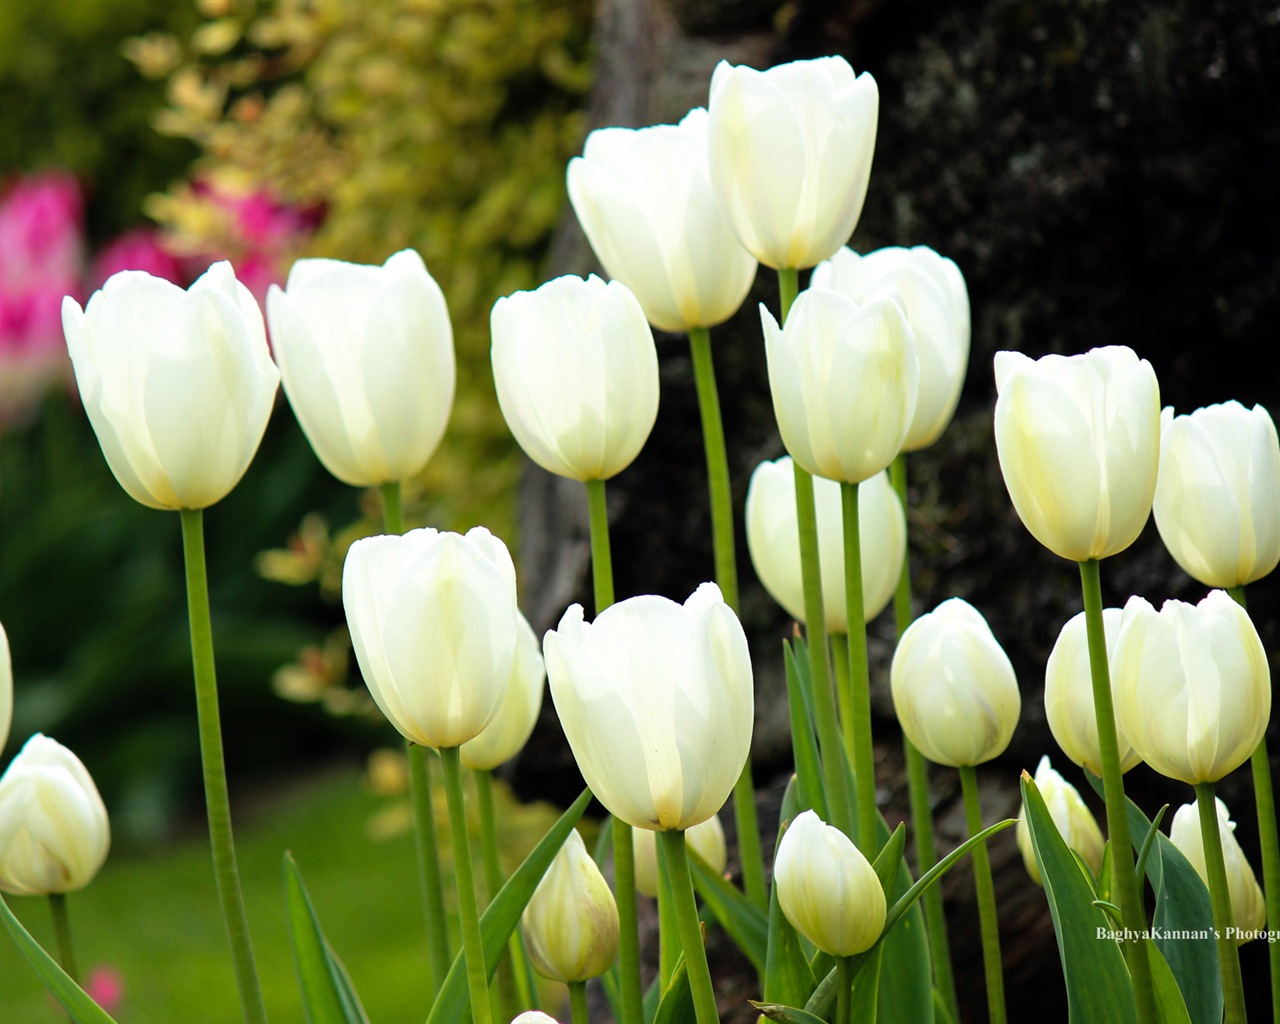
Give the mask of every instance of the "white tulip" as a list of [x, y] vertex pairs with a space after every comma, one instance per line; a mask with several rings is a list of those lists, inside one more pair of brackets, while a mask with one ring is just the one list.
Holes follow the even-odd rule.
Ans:
[[[692, 826], [685, 834], [688, 846], [694, 851], [718, 874], [723, 873], [727, 864], [727, 846], [724, 832], [718, 813], [697, 825]], [[659, 889], [657, 858], [657, 842], [655, 833], [649, 829], [633, 828], [633, 849], [636, 885], [637, 891], [650, 898], [657, 898]]]
[[582, 982], [607, 971], [616, 957], [619, 938], [619, 918], [615, 899], [600, 871], [587, 851], [579, 833], [572, 830], [527, 904], [522, 917], [523, 930], [531, 962], [540, 975], [564, 983]]
[[517, 755], [527, 742], [537, 722], [542, 705], [545, 677], [545, 669], [537, 639], [526, 618], [517, 611], [517, 635], [511, 682], [495, 716], [480, 734], [460, 746], [459, 753], [462, 766], [475, 770], [492, 770]]
[[[1078, 790], [1053, 769], [1047, 756], [1042, 756], [1034, 776], [1035, 785], [1043, 798], [1052, 820], [1065, 844], [1079, 855], [1096, 878], [1100, 870], [1103, 856], [1104, 840], [1096, 820], [1081, 797]], [[1024, 806], [1020, 811], [1016, 827], [1016, 838], [1027, 872], [1037, 885], [1043, 884], [1031, 837]]]
[[[1218, 827], [1228, 885], [1234, 933], [1229, 936], [1241, 944], [1259, 936], [1266, 923], [1266, 908], [1262, 891], [1255, 874], [1235, 836], [1236, 825], [1222, 799], [1215, 798]], [[1174, 814], [1170, 830], [1171, 841], [1193, 866], [1207, 886], [1208, 872], [1204, 851], [1203, 836], [1197, 804], [1183, 804]]]

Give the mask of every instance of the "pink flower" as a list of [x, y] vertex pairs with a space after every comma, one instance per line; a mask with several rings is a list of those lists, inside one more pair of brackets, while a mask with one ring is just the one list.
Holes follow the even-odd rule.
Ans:
[[105, 1011], [110, 1014], [117, 1008], [124, 994], [125, 989], [123, 976], [114, 968], [106, 966], [98, 966], [92, 969], [85, 985], [85, 992]]
[[164, 246], [160, 233], [152, 227], [139, 227], [124, 233], [106, 245], [94, 259], [90, 277], [92, 288], [100, 288], [111, 275], [124, 270], [140, 270], [182, 286], [188, 284], [190, 279], [177, 256]]

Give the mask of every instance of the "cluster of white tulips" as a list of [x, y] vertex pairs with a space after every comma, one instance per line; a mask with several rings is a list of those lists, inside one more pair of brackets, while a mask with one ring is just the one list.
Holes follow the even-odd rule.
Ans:
[[[304, 259], [268, 298], [266, 322], [228, 264], [217, 264], [187, 291], [139, 272], [118, 273], [82, 309], [68, 298], [63, 319], [82, 399], [112, 472], [135, 500], [181, 513], [200, 732], [215, 868], [245, 1020], [266, 1020], [238, 882], [222, 759], [200, 516], [246, 472], [271, 414], [278, 380], [321, 462], [344, 483], [381, 489], [386, 533], [354, 542], [344, 565], [342, 599], [361, 673], [378, 708], [406, 739], [423, 884], [433, 1021], [544, 1020], [527, 968], [568, 985], [574, 1024], [587, 1020], [586, 982], [598, 976], [619, 1022], [719, 1019], [696, 897], [758, 970], [760, 1013], [777, 1021], [957, 1021], [958, 1011], [937, 878], [972, 852], [991, 1021], [1007, 1019], [987, 839], [1013, 820], [983, 828], [976, 768], [1006, 751], [1022, 708], [1015, 671], [980, 611], [958, 597], [913, 620], [907, 559], [906, 454], [935, 443], [953, 417], [968, 364], [970, 316], [964, 277], [953, 262], [922, 246], [859, 254], [847, 247], [867, 191], [879, 109], [876, 84], [835, 57], [759, 71], [720, 64], [707, 105], [672, 126], [594, 131], [568, 170], [568, 196], [610, 280], [566, 277], [499, 299], [492, 309], [492, 364], [500, 407], [519, 445], [541, 468], [584, 484], [591, 531], [594, 610], [572, 605], [540, 643], [518, 609], [516, 570], [506, 545], [480, 525], [464, 535], [404, 527], [399, 486], [426, 466], [446, 428], [456, 376], [446, 299], [415, 252], [397, 253], [380, 268]], [[1067, 357], [996, 356], [995, 446], [1013, 504], [1029, 531], [1055, 554], [1080, 564], [1085, 610], [1065, 625], [1045, 670], [1048, 723], [1065, 756], [1102, 781], [1110, 844], [1077, 791], [1045, 759], [1025, 774], [1017, 841], [1056, 921], [1073, 1019], [1126, 1022], [1245, 1019], [1236, 944], [1260, 934], [1270, 914], [1213, 785], [1252, 757], [1269, 899], [1280, 887], [1265, 730], [1271, 714], [1268, 658], [1243, 606], [1243, 588], [1280, 562], [1280, 445], [1266, 411], [1229, 404], [1162, 420], [1154, 369], [1126, 347]], [[709, 333], [743, 303], [760, 263], [778, 271], [782, 308], [759, 310], [773, 404], [787, 457], [757, 467], [746, 498], [746, 543], [761, 583], [806, 630], [785, 652], [795, 766], [769, 874], [752, 790], [753, 669], [737, 608], [735, 528]], [[647, 594], [614, 603], [605, 485], [642, 450], [658, 413], [659, 377], [652, 327], [689, 334], [706, 446], [715, 574], [682, 603]], [[0, 780], [0, 889], [57, 895], [87, 883], [107, 855], [107, 819], [84, 766], [51, 740], [33, 737]], [[488, 773], [520, 752], [540, 711], [544, 681], [588, 789], [509, 880], [497, 866]], [[912, 787], [915, 874], [903, 859], [905, 827], [890, 828], [878, 813], [865, 625], [893, 601], [900, 636], [889, 675]], [[1182, 568], [1213, 590], [1200, 604], [1101, 606], [1098, 563], [1133, 543], [1153, 506], [1161, 535]], [[311, 913], [312, 938], [294, 949], [315, 968], [303, 993], [310, 1019], [363, 1020], [358, 997]], [[1141, 762], [1196, 789], [1166, 837], [1124, 798], [1122, 774]], [[959, 769], [970, 837], [940, 861], [932, 832], [926, 762]], [[431, 772], [441, 769], [448, 802], [461, 946], [451, 945], [431, 805]], [[75, 984], [69, 935], [60, 935], [62, 969], [14, 933], [74, 1020], [105, 1019]], [[648, 993], [642, 986], [636, 895], [659, 900], [660, 960]], [[462, 770], [476, 775], [488, 904], [476, 895]], [[573, 829], [592, 794], [613, 819], [593, 852]], [[730, 882], [720, 811], [733, 799], [742, 887]], [[1206, 941], [1176, 955], [1159, 938], [1159, 926], [1204, 930]], [[9, 679], [0, 686], [0, 740], [8, 729]], [[1142, 897], [1147, 877], [1157, 895], [1155, 928]]]

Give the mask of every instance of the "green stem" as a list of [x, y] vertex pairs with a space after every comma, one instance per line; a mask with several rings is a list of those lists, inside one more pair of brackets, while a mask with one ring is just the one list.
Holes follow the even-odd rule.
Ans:
[[49, 900], [58, 953], [58, 960], [64, 971], [74, 982], [79, 983], [79, 976], [73, 946], [65, 895], [64, 893], [49, 893]]
[[596, 617], [614, 602], [614, 597], [605, 480], [587, 480], [585, 484], [588, 500], [591, 555], [595, 612]]
[[248, 1024], [262, 1024], [266, 1018], [239, 878], [232, 828], [223, 752], [204, 545], [202, 510], [180, 510], [183, 541], [187, 596], [204, 788], [216, 885], [232, 951], [233, 966], [243, 1015]]
[[440, 749], [440, 756], [443, 763], [459, 914], [472, 1015], [474, 1024], [492, 1024], [494, 1018], [489, 996], [483, 943], [479, 925], [479, 914], [473, 873], [463, 790], [462, 770], [457, 746]]
[[799, 291], [799, 273], [798, 268], [779, 268], [777, 274], [779, 283], [780, 303], [780, 325], [784, 325], [792, 305]]
[[665, 846], [682, 946], [698, 1024], [717, 1024], [718, 1018], [714, 993], [703, 940], [701, 923], [698, 918], [688, 861], [684, 830], [669, 830], [658, 834]]
[[679, 925], [676, 916], [670, 869], [664, 844], [658, 841], [655, 834], [655, 857], [658, 881], [659, 944], [659, 968], [660, 990], [665, 991], [675, 971], [679, 957], [680, 947]]
[[835, 1020], [837, 1024], [851, 1024], [852, 1012], [853, 958], [848, 956], [840, 956], [836, 958], [837, 974], [837, 1006]]
[[849, 796], [842, 759], [844, 755], [838, 730], [836, 705], [827, 653], [827, 640], [817, 533], [815, 501], [812, 476], [793, 462], [808, 648], [816, 722], [827, 802], [833, 825], [850, 837], [855, 833], [849, 810]]
[[[1280, 927], [1280, 840], [1278, 836], [1274, 794], [1265, 732], [1250, 760], [1255, 796], [1256, 811], [1262, 860], [1263, 882], [1268, 926], [1272, 928]], [[1280, 943], [1269, 942], [1268, 947], [1273, 1015], [1273, 1021], [1280, 1022]], [[1237, 586], [1228, 591], [1242, 607], [1246, 606], [1244, 586]]]
[[409, 773], [409, 791], [413, 822], [414, 839], [427, 936], [428, 970], [427, 982], [433, 998], [448, 973], [451, 957], [446, 914], [444, 908], [442, 875], [436, 834], [434, 806], [427, 751], [423, 747], [406, 740], [405, 744]]
[[846, 756], [850, 765], [854, 765], [855, 733], [856, 733], [851, 698], [851, 686], [848, 636], [844, 633], [834, 632], [829, 635], [833, 667], [834, 683], [839, 717], [841, 736]]
[[[937, 863], [937, 856], [926, 758], [903, 734], [903, 746], [908, 782], [918, 875], [923, 875]], [[936, 987], [952, 1019], [959, 1020], [958, 999], [951, 962], [944, 910], [940, 887], [932, 886], [924, 893], [923, 902]], [[896, 631], [899, 639], [913, 620], [909, 544], [905, 547], [902, 569], [894, 599]], [[901, 452], [890, 466], [891, 482], [905, 511], [908, 506], [906, 454]]]
[[384, 527], [387, 533], [398, 535], [404, 533], [404, 524], [401, 495], [401, 483], [397, 481], [391, 481], [380, 486], [383, 508]]
[[571, 1024], [589, 1024], [588, 1008], [586, 994], [586, 982], [571, 982], [568, 986], [570, 995], [571, 1015]]
[[[1134, 935], [1146, 931], [1146, 920], [1134, 867], [1134, 853], [1129, 832], [1109, 671], [1103, 616], [1099, 564], [1096, 559], [1079, 562], [1087, 633], [1109, 839], [1113, 856], [1112, 875], [1124, 925]], [[1132, 981], [1139, 1024], [1154, 1024], [1157, 1020], [1153, 983], [1146, 942], [1138, 939], [1121, 943]]]
[[[990, 1024], [1006, 1024], [1006, 1012], [1002, 973], [1002, 962], [994, 890], [986, 841], [971, 848], [973, 871], [979, 910], [981, 936]], [[983, 830], [976, 771], [973, 766], [963, 766], [959, 768], [969, 838]]]
[[[504, 879], [499, 858], [499, 850], [493, 798], [492, 773], [487, 770], [475, 770], [474, 775], [481, 830], [482, 862], [486, 892], [486, 907], [501, 889]], [[497, 1011], [500, 1020], [509, 1020], [520, 1011], [517, 1001], [515, 966], [521, 949], [517, 933], [513, 933], [499, 961], [495, 978], [497, 991]]]
[[1224, 996], [1225, 1024], [1244, 1024], [1246, 1017], [1244, 996], [1237, 944], [1231, 932], [1234, 922], [1219, 829], [1213, 782], [1197, 784], [1195, 789], [1209, 889], [1217, 938], [1217, 949]]
[[849, 700], [853, 727], [853, 763], [857, 790], [859, 850], [870, 860], [874, 860], [878, 845], [876, 841], [876, 793], [864, 598], [863, 593], [859, 514], [859, 484], [841, 482], [845, 578], [845, 595], [848, 630], [850, 682]]
[[[709, 332], [705, 327], [690, 328], [689, 339], [699, 408], [707, 471], [716, 580], [725, 601], [736, 613], [739, 609], [735, 538], [728, 460]], [[751, 767], [748, 759], [734, 788], [734, 806], [744, 886], [748, 897], [763, 910], [768, 902]]]

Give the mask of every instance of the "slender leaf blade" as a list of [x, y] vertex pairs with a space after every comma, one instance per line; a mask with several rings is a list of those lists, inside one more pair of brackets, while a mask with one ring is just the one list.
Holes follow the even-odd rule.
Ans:
[[287, 850], [284, 855], [285, 892], [288, 929], [307, 1024], [368, 1024], [368, 1019], [345, 969], [325, 938], [296, 861]]
[[689, 858], [693, 883], [705, 905], [751, 962], [757, 972], [764, 972], [767, 957], [768, 923], [765, 914], [740, 890], [709, 866], [697, 852], [690, 847]]

